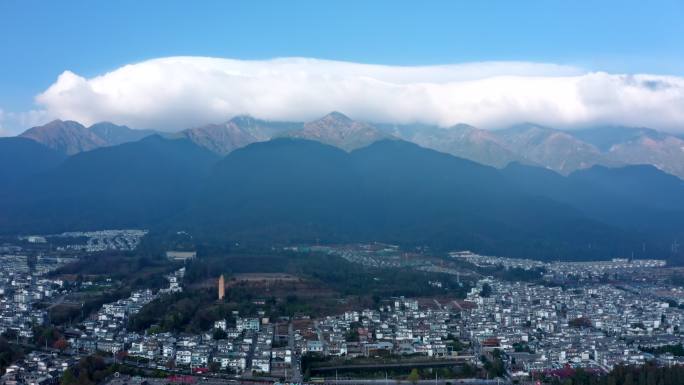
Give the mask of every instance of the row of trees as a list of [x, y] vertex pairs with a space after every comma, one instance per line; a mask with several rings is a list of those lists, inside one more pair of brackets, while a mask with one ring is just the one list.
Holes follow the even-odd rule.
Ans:
[[648, 363], [641, 366], [617, 366], [609, 373], [604, 375], [600, 375], [580, 369], [574, 370], [570, 376], [563, 378], [558, 378], [546, 379], [554, 385], [679, 385], [684, 384], [684, 366], [659, 366], [654, 363]]
[[61, 350], [62, 351], [68, 347], [68, 343], [62, 332], [59, 328], [52, 326], [40, 326], [36, 325], [33, 329], [34, 338], [33, 339], [33, 343], [37, 346], [41, 347], [46, 346]]
[[680, 357], [684, 357], [684, 347], [681, 342], [678, 344], [661, 346], [653, 348], [644, 347], [640, 346], [639, 349], [642, 351], [658, 355], [663, 354], [669, 353], [675, 356]]
[[148, 304], [138, 313], [129, 320], [129, 329], [136, 331], [141, 331], [155, 325], [159, 332], [171, 331], [176, 332], [199, 332], [207, 330], [213, 326], [213, 322], [218, 319], [230, 317], [231, 308], [225, 305], [216, 303], [215, 292], [208, 289], [187, 290], [181, 293], [163, 296]]
[[95, 355], [82, 358], [77, 365], [71, 367], [64, 372], [60, 380], [60, 385], [93, 385], [99, 383], [114, 372], [114, 368], [110, 365], [107, 365], [102, 357]]
[[[463, 298], [467, 290], [459, 285], [455, 276], [447, 274], [428, 273], [411, 269], [395, 269], [369, 268], [356, 264], [351, 263], [337, 256], [323, 254], [293, 255], [290, 267], [292, 274], [318, 279], [344, 295], [367, 295], [371, 292], [380, 298], [396, 296], [419, 297], [449, 294]], [[442, 283], [442, 287], [431, 286], [428, 282], [437, 280]]]

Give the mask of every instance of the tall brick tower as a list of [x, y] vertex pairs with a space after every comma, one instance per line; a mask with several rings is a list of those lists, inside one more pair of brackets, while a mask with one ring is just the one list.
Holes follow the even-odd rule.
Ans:
[[225, 294], [225, 282], [224, 277], [222, 274], [219, 278], [218, 283], [218, 300], [222, 300], [224, 298]]

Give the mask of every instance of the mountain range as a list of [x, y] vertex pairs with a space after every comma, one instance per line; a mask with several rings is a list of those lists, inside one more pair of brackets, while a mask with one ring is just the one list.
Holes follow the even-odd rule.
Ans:
[[355, 121], [344, 115], [338, 112], [333, 112], [320, 119], [303, 124], [302, 128], [284, 132], [279, 136], [313, 140], [340, 148], [346, 151], [350, 151], [367, 146], [377, 141], [391, 137], [392, 136], [367, 123]]
[[363, 147], [383, 139], [400, 139], [483, 164], [501, 168], [513, 162], [543, 167], [565, 175], [597, 165], [612, 167], [628, 165], [647, 164], [684, 179], [684, 138], [646, 128], [604, 126], [573, 130], [560, 130], [530, 123], [516, 125], [502, 130], [486, 130], [463, 124], [444, 128], [420, 124], [376, 124], [356, 121], [338, 112], [333, 112], [320, 119], [309, 122], [285, 122], [261, 120], [246, 116], [238, 116], [222, 124], [214, 124], [188, 129], [175, 133], [162, 133], [151, 130], [139, 130], [107, 123], [99, 123], [89, 127], [70, 121], [54, 121], [42, 126], [31, 128], [19, 136], [39, 142], [58, 152], [69, 155], [98, 148], [136, 141], [153, 134], [174, 138], [185, 138], [221, 156], [253, 143], [281, 137], [288, 137], [314, 140], [349, 151]]
[[41, 126], [33, 127], [22, 133], [19, 137], [30, 139], [40, 143], [53, 150], [66, 155], [73, 155], [78, 153], [95, 149], [139, 140], [155, 133], [153, 130], [142, 130], [132, 129], [126, 126], [121, 126], [106, 122], [97, 123], [89, 127], [86, 127], [79, 123], [74, 121], [66, 121], [56, 120]]
[[[669, 144], [674, 137], [644, 129], [629, 131], [613, 128], [566, 132], [533, 125], [522, 125], [501, 131], [486, 131], [465, 125], [443, 128], [415, 125], [378, 125], [356, 122], [337, 112], [310, 123], [269, 122], [246, 117], [235, 118], [223, 125], [201, 127], [172, 134], [142, 132], [107, 123], [86, 128], [74, 122], [54, 122], [19, 137], [0, 139], [0, 234], [35, 233], [127, 227], [143, 227], [162, 232], [190, 231], [203, 241], [268, 244], [327, 243], [385, 241], [409, 247], [426, 246], [436, 250], [466, 249], [499, 255], [551, 259], [577, 259], [625, 256], [663, 257], [679, 263], [683, 258], [676, 242], [684, 235], [684, 180], [651, 165], [625, 165], [606, 156], [621, 147], [649, 139]], [[85, 129], [90, 134], [78, 137]]]
[[209, 150], [219, 155], [226, 155], [234, 150], [255, 142], [266, 141], [282, 133], [298, 130], [304, 127], [302, 123], [281, 122], [267, 121], [257, 119], [247, 116], [238, 116], [223, 124], [212, 124], [191, 129], [184, 130], [177, 134], [170, 136], [186, 138], [200, 146]]

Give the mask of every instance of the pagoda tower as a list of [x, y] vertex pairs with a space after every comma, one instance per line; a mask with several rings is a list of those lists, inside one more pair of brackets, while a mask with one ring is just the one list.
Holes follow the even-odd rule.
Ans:
[[218, 283], [218, 300], [223, 300], [223, 299], [225, 295], [225, 282], [224, 277], [222, 274], [219, 278]]

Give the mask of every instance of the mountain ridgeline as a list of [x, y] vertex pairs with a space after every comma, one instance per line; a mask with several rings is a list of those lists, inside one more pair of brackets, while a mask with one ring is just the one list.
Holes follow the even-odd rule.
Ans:
[[153, 130], [135, 129], [106, 122], [99, 123], [86, 127], [77, 122], [56, 120], [45, 125], [31, 128], [20, 135], [21, 137], [33, 140], [59, 153], [70, 155], [103, 147], [111, 146], [139, 140], [157, 133]]
[[87, 151], [67, 158], [52, 168], [35, 171], [34, 176], [3, 185], [0, 222], [2, 233], [40, 232], [123, 227], [144, 227], [162, 231], [188, 230], [206, 242], [237, 242], [268, 245], [324, 242], [384, 241], [411, 246], [428, 246], [435, 250], [469, 249], [485, 253], [553, 259], [579, 259], [637, 255], [676, 258], [669, 244], [682, 234], [684, 206], [677, 197], [684, 193], [684, 182], [652, 167], [594, 168], [565, 176], [537, 167], [515, 163], [501, 170], [396, 139], [384, 139], [350, 152], [318, 142], [296, 138], [281, 138], [251, 144], [221, 157], [185, 138], [165, 138], [155, 135], [138, 141]]
[[338, 112], [333, 112], [321, 118], [307, 123], [260, 120], [249, 116], [237, 116], [222, 124], [211, 124], [171, 133], [162, 133], [151, 130], [134, 129], [105, 122], [86, 127], [76, 122], [58, 120], [27, 130], [21, 136], [38, 142], [60, 153], [67, 155], [138, 140], [155, 134], [170, 138], [185, 138], [210, 151], [222, 156], [253, 143], [284, 137], [314, 140], [349, 151], [357, 149], [383, 139], [401, 139], [418, 145], [494, 167], [502, 168], [513, 162], [544, 167], [564, 175], [597, 165], [612, 167], [647, 164], [684, 179], [684, 138], [646, 128], [604, 126], [564, 131], [529, 123], [515, 125], [502, 130], [484, 130], [465, 124], [443, 127], [421, 124], [373, 124], [356, 121]]
[[[263, 121], [243, 116], [222, 125], [209, 126], [161, 136], [149, 131], [140, 132], [106, 123], [85, 128], [72, 122], [52, 123], [53, 129], [33, 130], [32, 137], [0, 138], [0, 234], [36, 233], [130, 227], [147, 228], [160, 232], [190, 231], [198, 241], [263, 245], [282, 245], [306, 243], [389, 242], [408, 247], [427, 246], [436, 251], [466, 249], [495, 255], [549, 259], [577, 259], [623, 257], [657, 257], [683, 261], [676, 242], [684, 236], [684, 181], [651, 165], [591, 165], [594, 149], [600, 153], [645, 135], [656, 136], [650, 131], [618, 132], [606, 131], [569, 133], [527, 125], [495, 133], [464, 125], [448, 129], [421, 126], [371, 125], [354, 121], [336, 112], [307, 124]], [[498, 168], [452, 155], [448, 147], [456, 141], [470, 159], [490, 153]], [[67, 154], [84, 142], [71, 136], [84, 129], [105, 144]], [[543, 158], [570, 167], [562, 173], [539, 165]], [[586, 165], [572, 157], [572, 151], [588, 152]], [[522, 157], [519, 150], [537, 146]], [[73, 140], [61, 140], [60, 131]], [[424, 146], [402, 139], [410, 137]]]
[[3, 206], [0, 217], [0, 227], [5, 232], [39, 232], [148, 226], [162, 223], [184, 208], [196, 194], [218, 156], [185, 140], [170, 140], [155, 135], [142, 140], [80, 153], [68, 158], [51, 169], [3, 187], [0, 197]]

